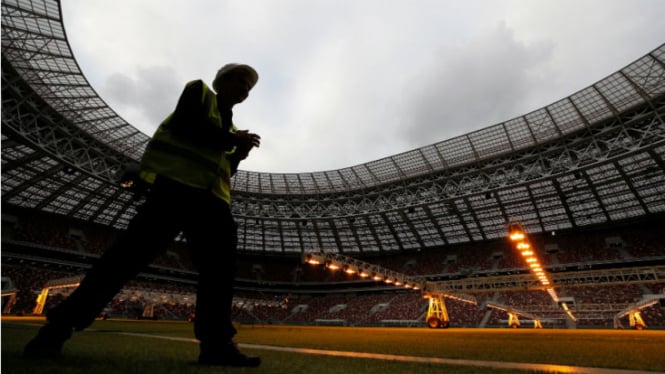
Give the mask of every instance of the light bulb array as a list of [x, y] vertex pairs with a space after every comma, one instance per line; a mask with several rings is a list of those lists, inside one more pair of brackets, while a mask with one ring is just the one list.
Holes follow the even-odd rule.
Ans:
[[514, 243], [515, 249], [519, 252], [532, 273], [538, 280], [548, 294], [549, 294], [553, 301], [560, 304], [566, 314], [574, 321], [577, 319], [574, 316], [566, 303], [559, 303], [559, 296], [557, 294], [553, 286], [550, 278], [540, 263], [532, 246], [529, 241], [528, 236], [519, 222], [513, 222], [509, 224], [508, 231], [509, 240]]
[[405, 275], [379, 266], [371, 264], [339, 254], [331, 253], [311, 252], [303, 254], [303, 262], [313, 265], [323, 265], [327, 270], [334, 271], [340, 270], [351, 276], [357, 276], [362, 279], [369, 279], [398, 287], [403, 287], [409, 289], [418, 290], [422, 289], [424, 285], [423, 281]]
[[534, 251], [532, 246], [528, 240], [528, 237], [520, 224], [516, 222], [514, 222], [509, 225], [509, 238], [514, 244], [517, 251], [521, 254], [523, 259], [529, 267], [531, 271], [541, 284], [550, 294], [555, 301], [559, 300], [551, 286], [552, 282], [544, 270]]

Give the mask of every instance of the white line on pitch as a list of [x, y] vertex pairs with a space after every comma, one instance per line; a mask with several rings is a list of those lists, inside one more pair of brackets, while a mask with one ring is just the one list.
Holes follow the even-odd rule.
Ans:
[[[654, 374], [654, 372], [634, 370], [611, 369], [560, 365], [510, 362], [455, 359], [397, 355], [373, 353], [326, 350], [254, 344], [247, 344], [241, 343], [237, 345], [242, 348], [296, 353], [340, 357], [372, 359], [419, 363], [440, 364], [467, 366], [486, 367], [498, 369], [526, 370], [559, 373], [609, 374]], [[174, 337], [137, 333], [112, 331], [108, 331], [110, 333], [185, 342], [199, 342], [195, 339]]]

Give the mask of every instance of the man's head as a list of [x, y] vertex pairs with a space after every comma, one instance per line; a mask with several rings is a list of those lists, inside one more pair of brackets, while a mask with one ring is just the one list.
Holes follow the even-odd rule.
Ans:
[[243, 64], [230, 63], [223, 66], [217, 73], [213, 83], [213, 88], [216, 92], [225, 106], [230, 107], [245, 100], [247, 98], [249, 91], [255, 85], [258, 80], [258, 73], [251, 66]]
[[251, 86], [250, 85], [250, 89], [255, 85], [258, 80], [259, 76], [255, 69], [248, 65], [244, 64], [230, 63], [225, 65], [219, 69], [213, 82], [213, 89], [218, 92], [220, 91], [219, 87], [221, 80], [230, 75], [238, 74], [246, 77]]

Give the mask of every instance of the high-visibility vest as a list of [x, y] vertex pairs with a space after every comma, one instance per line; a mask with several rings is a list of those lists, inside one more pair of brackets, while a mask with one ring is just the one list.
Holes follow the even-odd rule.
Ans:
[[[151, 185], [158, 174], [192, 187], [210, 190], [213, 194], [230, 204], [230, 189], [231, 167], [228, 157], [235, 150], [225, 151], [201, 144], [195, 144], [188, 140], [174, 135], [169, 127], [173, 117], [171, 113], [160, 125], [148, 144], [141, 160], [140, 177]], [[203, 82], [203, 90], [201, 98], [201, 106], [207, 109], [208, 120], [221, 128], [222, 124], [221, 116], [218, 110], [215, 93]], [[232, 126], [230, 131], [235, 132], [236, 128]], [[197, 81], [187, 83], [188, 87]]]

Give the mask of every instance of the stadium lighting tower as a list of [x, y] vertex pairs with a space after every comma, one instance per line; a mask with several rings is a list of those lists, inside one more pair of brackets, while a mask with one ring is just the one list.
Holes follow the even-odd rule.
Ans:
[[36, 302], [36, 304], [33, 310], [33, 314], [38, 315], [42, 314], [50, 290], [68, 288], [73, 288], [77, 287], [80, 283], [82, 276], [73, 276], [69, 277], [58, 279], [48, 281], [38, 296]]
[[477, 300], [473, 296], [438, 290], [436, 283], [413, 277], [343, 255], [335, 253], [313, 252], [303, 254], [302, 258], [303, 262], [313, 265], [319, 265], [323, 264], [325, 268], [334, 271], [340, 269], [350, 275], [355, 275], [364, 279], [369, 279], [389, 285], [417, 291], [421, 290], [423, 297], [429, 300], [429, 306], [425, 321], [430, 328], [447, 328], [449, 324], [449, 318], [444, 300], [445, 297], [477, 305]]
[[449, 316], [443, 300], [443, 295], [439, 294], [425, 293], [424, 292], [423, 297], [429, 300], [428, 310], [426, 320], [426, 324], [431, 328], [445, 328], [449, 327]]
[[375, 265], [371, 264], [339, 254], [315, 252], [316, 253], [307, 253], [303, 255], [303, 262], [313, 265], [318, 265], [323, 264], [326, 269], [333, 271], [341, 269], [345, 273], [351, 275], [356, 275], [364, 279], [370, 278], [375, 281], [400, 287], [414, 289], [418, 289], [422, 288], [421, 281], [409, 276]]
[[630, 305], [620, 312], [614, 317], [614, 324], [615, 328], [623, 328], [620, 319], [628, 315], [630, 327], [637, 330], [644, 330], [647, 326], [643, 319], [642, 319], [640, 311], [658, 303], [662, 300], [665, 300], [665, 289], [661, 294], [654, 294], [644, 295], [642, 299]]
[[576, 321], [576, 319], [569, 308], [566, 302], [561, 302], [552, 284], [551, 278], [544, 269], [539, 260], [534, 249], [529, 240], [528, 236], [522, 226], [519, 222], [514, 221], [508, 224], [508, 236], [510, 240], [514, 245], [516, 250], [519, 252], [532, 273], [550, 296], [554, 302], [558, 303], [571, 320]]
[[[515, 249], [519, 252], [532, 273], [546, 289], [551, 289], [551, 282], [549, 276], [544, 270], [531, 244], [528, 239], [528, 237], [520, 223], [516, 222], [509, 223], [509, 239], [514, 243]], [[551, 296], [553, 294], [549, 290]], [[554, 301], [558, 301], [557, 297]]]
[[542, 328], [542, 318], [528, 312], [524, 311], [502, 304], [495, 302], [487, 302], [485, 305], [486, 307], [503, 311], [507, 313], [508, 317], [508, 323], [509, 327], [513, 328], [517, 328], [521, 326], [519, 316], [531, 319], [533, 322], [533, 328]]

